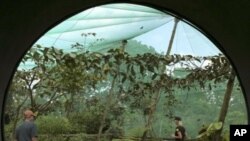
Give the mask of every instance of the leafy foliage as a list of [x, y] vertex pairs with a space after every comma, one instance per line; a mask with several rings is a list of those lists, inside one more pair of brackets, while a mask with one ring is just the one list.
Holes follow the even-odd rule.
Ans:
[[[214, 119], [204, 116], [218, 110], [221, 103], [219, 93], [224, 93], [225, 81], [231, 76], [232, 68], [228, 60], [222, 55], [207, 57], [196, 57], [189, 55], [165, 55], [153, 53], [148, 47], [143, 54], [134, 53], [129, 44], [137, 45], [130, 41], [125, 47], [118, 44], [114, 47], [110, 46], [103, 52], [86, 52], [80, 51], [67, 53], [54, 48], [45, 48], [38, 45], [27, 53], [22, 62], [33, 61], [36, 66], [31, 69], [25, 70], [18, 70], [15, 75], [9, 93], [9, 100], [12, 104], [8, 104], [7, 109], [16, 109], [16, 111], [11, 110], [12, 120], [21, 118], [12, 116], [15, 115], [20, 115], [23, 108], [30, 107], [42, 117], [37, 121], [40, 125], [41, 129], [49, 129], [41, 124], [48, 120], [56, 120], [51, 117], [44, 117], [43, 115], [52, 115], [63, 116], [59, 121], [66, 124], [65, 131], [61, 129], [52, 123], [54, 133], [78, 133], [82, 132], [94, 134], [103, 133], [115, 125], [129, 133], [133, 127], [126, 122], [125, 118], [131, 118], [134, 114], [137, 119], [131, 122], [137, 125], [144, 125], [137, 135], [142, 135], [141, 132], [150, 131], [152, 136], [154, 132], [159, 124], [159, 118], [170, 118], [175, 114], [180, 114], [188, 116], [192, 113], [199, 116], [207, 122], [212, 122]], [[191, 95], [193, 101], [191, 103], [197, 106], [197, 111], [187, 110], [180, 110], [188, 107], [184, 102], [183, 97], [190, 92], [197, 92]], [[161, 120], [164, 124], [158, 132], [168, 131], [172, 128]], [[168, 69], [177, 66], [181, 67], [170, 74], [167, 73]], [[242, 106], [236, 104], [231, 106], [239, 110]], [[205, 66], [197, 66], [205, 62], [210, 62]], [[182, 71], [182, 75], [177, 75], [177, 73]], [[237, 101], [236, 97], [231, 101]], [[194, 123], [190, 119], [188, 123]], [[217, 92], [219, 88], [222, 92]], [[165, 134], [160, 136], [167, 136]], [[179, 112], [176, 112], [177, 108]]]
[[40, 116], [36, 121], [37, 126], [39, 130], [39, 133], [42, 134], [63, 134], [70, 133], [72, 129], [71, 125], [67, 118], [63, 117], [46, 116]]
[[207, 141], [214, 140], [214, 138], [213, 138], [216, 132], [217, 131], [221, 129], [222, 128], [222, 124], [224, 123], [219, 122], [215, 122], [210, 124], [206, 127], [205, 125], [201, 130], [200, 133], [197, 138], [199, 138], [196, 140], [201, 141]]

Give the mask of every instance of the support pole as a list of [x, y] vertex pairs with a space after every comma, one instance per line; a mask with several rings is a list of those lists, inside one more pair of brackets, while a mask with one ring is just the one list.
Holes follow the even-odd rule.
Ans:
[[178, 22], [179, 22], [179, 19], [175, 18], [174, 21], [174, 26], [171, 36], [168, 48], [166, 55], [170, 55], [171, 49], [172, 51], [172, 46], [176, 31]]

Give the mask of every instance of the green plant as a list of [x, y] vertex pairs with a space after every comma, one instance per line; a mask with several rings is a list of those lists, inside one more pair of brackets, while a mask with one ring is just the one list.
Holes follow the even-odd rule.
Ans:
[[6, 140], [10, 140], [12, 136], [14, 131], [13, 130], [13, 122], [11, 122], [11, 123], [4, 126], [4, 137]]
[[[76, 133], [84, 132], [90, 134], [94, 134], [98, 133], [98, 130], [100, 126], [101, 112], [96, 109], [92, 109], [94, 110], [86, 110], [85, 112], [79, 113], [73, 113], [69, 118], [69, 120], [73, 127], [73, 132]], [[104, 128], [105, 130], [110, 126], [110, 122], [107, 118], [106, 123], [106, 127]]]
[[59, 134], [70, 133], [72, 129], [72, 127], [70, 123], [67, 118], [63, 117], [51, 116], [40, 116], [36, 121], [37, 127], [38, 125], [39, 134], [54, 134], [52, 135]]
[[126, 136], [135, 137], [140, 137], [144, 134], [143, 133], [146, 129], [143, 127], [135, 127], [133, 128], [128, 130], [126, 134], [128, 135]]
[[214, 136], [216, 132], [222, 128], [222, 122], [215, 122], [208, 125], [209, 126], [204, 126], [201, 130], [200, 134], [197, 136], [197, 141], [212, 141]]

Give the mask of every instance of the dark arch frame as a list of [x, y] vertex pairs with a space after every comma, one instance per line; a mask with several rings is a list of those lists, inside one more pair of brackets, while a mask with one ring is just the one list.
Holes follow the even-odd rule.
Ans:
[[[244, 92], [246, 100], [248, 113], [248, 122], [250, 121], [249, 117], [250, 99], [250, 61], [250, 56], [246, 50], [250, 43], [249, 37], [250, 31], [250, 17], [249, 13], [250, 1], [245, 0], [239, 1], [228, 1], [224, 0], [218, 1], [204, 0], [200, 1], [192, 0], [187, 1], [185, 0], [164, 0], [166, 1], [157, 0], [153, 1], [149, 0], [129, 0], [120, 2], [125, 2], [141, 4], [156, 8], [165, 9], [190, 21], [196, 25], [205, 32], [208, 37], [228, 56], [236, 71]], [[14, 1], [2, 0], [0, 3], [0, 113], [3, 113], [4, 101], [4, 97], [17, 66], [22, 57], [35, 41], [48, 30], [66, 18], [72, 15], [88, 8], [117, 1], [109, 0], [70, 0], [55, 0], [51, 1], [41, 0], [24, 2], [22, 1]], [[1, 125], [0, 132], [1, 136], [0, 141], [3, 140], [2, 133], [2, 114], [0, 124]]]

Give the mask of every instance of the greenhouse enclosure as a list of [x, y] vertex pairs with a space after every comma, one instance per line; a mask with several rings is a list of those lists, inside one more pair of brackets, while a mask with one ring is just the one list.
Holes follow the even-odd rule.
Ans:
[[183, 125], [186, 129], [187, 140], [214, 140], [219, 139], [229, 140], [229, 124], [247, 124], [246, 105], [241, 88], [231, 64], [223, 53], [201, 32], [182, 19], [177, 18], [167, 12], [140, 5], [120, 3], [104, 5], [91, 8], [77, 14], [65, 20], [44, 34], [31, 48], [23, 58], [14, 76], [9, 91], [5, 117], [5, 140], [13, 140], [13, 135], [17, 126], [22, 123], [22, 114], [25, 109], [30, 109], [37, 113], [36, 123], [39, 130], [39, 140], [49, 141], [66, 140], [74, 141], [78, 140], [95, 141], [146, 141], [173, 140], [172, 134], [176, 131], [173, 117], [178, 116], [182, 117]]

